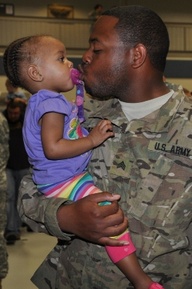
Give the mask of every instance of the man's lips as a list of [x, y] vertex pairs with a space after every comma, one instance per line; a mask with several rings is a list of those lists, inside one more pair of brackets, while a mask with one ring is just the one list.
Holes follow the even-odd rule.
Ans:
[[83, 65], [84, 64], [80, 64], [78, 65], [78, 69], [80, 72], [80, 78], [83, 82], [85, 71]]

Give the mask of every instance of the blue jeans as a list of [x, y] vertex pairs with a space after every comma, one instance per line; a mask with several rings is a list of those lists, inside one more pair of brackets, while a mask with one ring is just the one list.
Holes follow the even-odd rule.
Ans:
[[12, 232], [16, 234], [18, 234], [21, 226], [21, 222], [17, 209], [18, 190], [19, 190], [20, 183], [22, 179], [25, 175], [29, 173], [29, 169], [16, 170], [8, 169], [7, 167], [6, 171], [7, 179], [7, 220], [6, 231], [4, 232]]

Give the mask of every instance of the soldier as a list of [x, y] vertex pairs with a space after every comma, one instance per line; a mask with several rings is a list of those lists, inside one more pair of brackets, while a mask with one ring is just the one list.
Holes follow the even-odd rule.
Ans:
[[16, 241], [20, 239], [20, 233], [21, 221], [18, 214], [17, 207], [18, 190], [19, 188], [20, 182], [24, 175], [29, 174], [29, 166], [28, 157], [24, 147], [23, 139], [22, 134], [23, 121], [26, 105], [23, 101], [20, 101], [20, 98], [14, 98], [8, 102], [6, 109], [2, 112], [7, 120], [9, 127], [9, 158], [7, 163], [6, 172], [7, 180], [8, 184], [7, 189], [7, 222], [4, 236], [8, 245], [13, 245]]
[[8, 259], [6, 247], [6, 243], [4, 237], [4, 232], [6, 224], [6, 196], [7, 190], [6, 171], [6, 167], [8, 159], [9, 153], [8, 141], [9, 135], [9, 131], [7, 122], [1, 112], [0, 114], [0, 289], [2, 288], [1, 286], [2, 279], [6, 277], [8, 270]]
[[[108, 140], [101, 146], [95, 149], [89, 169], [99, 187], [112, 193], [119, 193], [121, 197], [120, 205], [129, 221], [129, 227], [141, 265], [148, 274], [167, 289], [191, 289], [191, 270], [192, 266], [190, 237], [189, 230], [191, 222], [192, 180], [192, 102], [191, 98], [186, 97], [182, 89], [173, 90], [168, 88], [163, 81], [163, 77], [169, 45], [168, 33], [165, 25], [156, 13], [141, 6], [127, 6], [113, 8], [105, 11], [95, 24], [89, 40], [90, 46], [83, 56], [83, 63], [81, 67], [86, 90], [89, 94], [101, 99], [112, 96], [108, 101], [100, 102], [98, 111], [94, 100], [94, 112], [85, 125], [90, 128], [101, 118], [111, 120], [115, 134], [114, 138]], [[110, 206], [99, 207], [98, 202], [109, 199], [111, 194], [103, 193], [90, 196], [70, 204], [66, 199], [47, 199], [39, 194], [29, 176], [22, 182], [20, 205], [20, 214], [34, 229], [48, 233], [61, 239], [34, 275], [32, 279], [39, 289], [59, 289], [63, 288], [72, 289], [115, 289], [134, 288], [126, 278], [108, 258], [103, 247], [95, 244], [105, 245], [106, 237], [116, 235], [124, 230], [123, 220], [120, 209], [114, 201]]]

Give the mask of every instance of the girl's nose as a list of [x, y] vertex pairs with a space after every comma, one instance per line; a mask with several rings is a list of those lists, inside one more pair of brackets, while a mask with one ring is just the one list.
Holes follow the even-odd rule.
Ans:
[[68, 66], [69, 68], [73, 68], [73, 63], [72, 62], [68, 60]]

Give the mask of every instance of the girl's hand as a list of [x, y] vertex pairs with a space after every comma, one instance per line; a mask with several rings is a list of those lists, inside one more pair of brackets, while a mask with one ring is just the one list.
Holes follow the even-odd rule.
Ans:
[[111, 121], [107, 120], [101, 120], [92, 130], [88, 136], [89, 140], [92, 142], [93, 146], [94, 147], [95, 147], [99, 145], [105, 141], [107, 139], [114, 136], [113, 129]]

